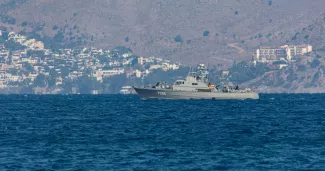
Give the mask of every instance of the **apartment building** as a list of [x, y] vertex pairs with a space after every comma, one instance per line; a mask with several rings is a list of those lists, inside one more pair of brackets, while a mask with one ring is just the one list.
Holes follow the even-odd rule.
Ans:
[[302, 56], [306, 54], [307, 53], [312, 52], [312, 47], [311, 45], [307, 45], [291, 46], [285, 45], [280, 47], [283, 48], [287, 49], [287, 47], [290, 51], [290, 55], [293, 56]]
[[285, 45], [278, 48], [267, 47], [263, 47], [261, 46], [258, 50], [257, 48], [255, 56], [257, 61], [267, 61], [286, 60], [290, 60], [295, 56], [302, 56], [306, 54], [307, 53], [312, 52], [312, 47], [311, 45], [307, 45], [291, 46]]

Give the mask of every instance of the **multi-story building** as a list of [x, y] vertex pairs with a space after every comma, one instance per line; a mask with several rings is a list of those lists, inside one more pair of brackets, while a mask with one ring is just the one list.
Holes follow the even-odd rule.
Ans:
[[291, 59], [291, 57], [290, 50], [289, 50], [286, 48], [278, 48], [264, 47], [260, 47], [260, 48], [256, 50], [256, 60], [261, 61], [272, 61], [282, 59]]
[[312, 51], [312, 47], [311, 45], [307, 45], [291, 46], [285, 45], [278, 48], [266, 47], [262, 47], [262, 46], [258, 49], [256, 51], [255, 57], [257, 61], [263, 61], [268, 62], [266, 61], [285, 60], [290, 60], [295, 56], [302, 56]]
[[139, 57], [138, 60], [138, 64], [142, 65], [145, 64], [145, 61], [143, 57]]
[[9, 50], [8, 50], [2, 49], [4, 50], [0, 50], [0, 56], [4, 57], [8, 57], [9, 55]]
[[281, 46], [281, 48], [289, 48], [291, 56], [301, 56], [306, 54], [307, 53], [312, 52], [312, 46], [310, 45], [305, 45], [293, 46], [283, 45], [285, 46]]
[[103, 70], [101, 69], [96, 72], [96, 76], [98, 81], [101, 81], [103, 77], [111, 77], [115, 75], [120, 75], [125, 73], [125, 72], [124, 68], [117, 68], [115, 69], [107, 70]]

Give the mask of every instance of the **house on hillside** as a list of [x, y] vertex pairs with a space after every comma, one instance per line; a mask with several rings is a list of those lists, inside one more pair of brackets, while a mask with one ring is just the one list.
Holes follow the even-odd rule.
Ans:
[[306, 54], [307, 53], [312, 52], [312, 46], [310, 45], [303, 45], [293, 46], [285, 45], [277, 48], [269, 47], [262, 47], [262, 46], [258, 49], [256, 51], [255, 56], [255, 60], [261, 62], [268, 63], [280, 60], [291, 60], [293, 57], [298, 56], [302, 56]]

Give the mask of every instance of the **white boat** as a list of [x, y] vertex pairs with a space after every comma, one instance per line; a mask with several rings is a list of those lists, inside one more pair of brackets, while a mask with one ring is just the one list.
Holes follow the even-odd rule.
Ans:
[[125, 94], [123, 95], [131, 94], [135, 94], [135, 92], [132, 86], [123, 86], [120, 91], [120, 94]]

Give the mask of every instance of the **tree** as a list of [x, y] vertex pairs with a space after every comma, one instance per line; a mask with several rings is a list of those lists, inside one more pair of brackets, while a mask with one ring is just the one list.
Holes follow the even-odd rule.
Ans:
[[63, 32], [59, 31], [58, 31], [54, 37], [53, 40], [58, 43], [60, 43], [64, 40], [64, 36]]
[[58, 28], [58, 26], [54, 25], [52, 28], [52, 30], [57, 30]]
[[48, 85], [49, 87], [53, 87], [56, 86], [56, 78], [50, 77], [47, 78]]
[[14, 41], [14, 40], [11, 39], [9, 40], [5, 43], [5, 46], [9, 49], [13, 51], [25, 49], [26, 47], [22, 45], [21, 44]]
[[16, 19], [10, 16], [4, 16], [3, 18], [3, 22], [6, 23], [13, 25], [17, 24], [16, 23]]
[[63, 93], [72, 93], [72, 90], [73, 84], [72, 80], [66, 79], [64, 79], [63, 82], [62, 88], [64, 89]]
[[49, 75], [51, 78], [55, 78], [55, 79], [59, 76], [57, 72], [55, 71], [57, 70], [52, 69], [49, 71]]
[[260, 33], [259, 32], [258, 38], [262, 38], [264, 36]]
[[21, 24], [22, 27], [24, 27], [28, 25], [28, 22], [27, 21], [23, 21]]
[[77, 83], [79, 90], [80, 93], [83, 94], [90, 94], [92, 90], [92, 79], [87, 76], [89, 75], [82, 75], [82, 76], [78, 78]]
[[45, 87], [46, 85], [46, 78], [44, 74], [40, 74], [35, 78], [34, 83], [34, 85], [40, 87]]
[[174, 39], [175, 42], [183, 43], [183, 40], [181, 36], [179, 35], [181, 34], [177, 35]]
[[285, 61], [279, 60], [281, 61], [276, 61], [271, 64], [275, 65], [286, 64], [288, 63]]
[[0, 43], [5, 43], [7, 41], [2, 37], [0, 37]]
[[205, 32], [204, 30], [203, 36], [207, 37], [208, 35], [209, 37], [209, 33], [210, 33], [207, 29]]
[[104, 63], [109, 62], [109, 61], [106, 55], [97, 55], [97, 59], [101, 62], [99, 63]]
[[[8, 40], [9, 36], [9, 33], [7, 31], [3, 31], [2, 34], [2, 36], [1, 36], [4, 40]], [[0, 28], [1, 28], [1, 27], [0, 26]]]
[[240, 62], [238, 63], [234, 63], [232, 67], [230, 69], [230, 77], [229, 75], [230, 81], [234, 81], [240, 83], [253, 79], [261, 75], [270, 70], [267, 66], [266, 64], [261, 63], [257, 63], [257, 66], [249, 65], [245, 62]]
[[34, 71], [34, 70], [33, 66], [29, 63], [27, 63], [23, 66], [25, 67], [26, 71], [30, 72]]
[[70, 72], [70, 69], [67, 67], [61, 67], [60, 70], [61, 70], [61, 74], [62, 78], [64, 78], [68, 76]]
[[320, 61], [318, 59], [314, 59], [310, 65], [312, 68], [315, 68], [319, 66], [320, 65]]

